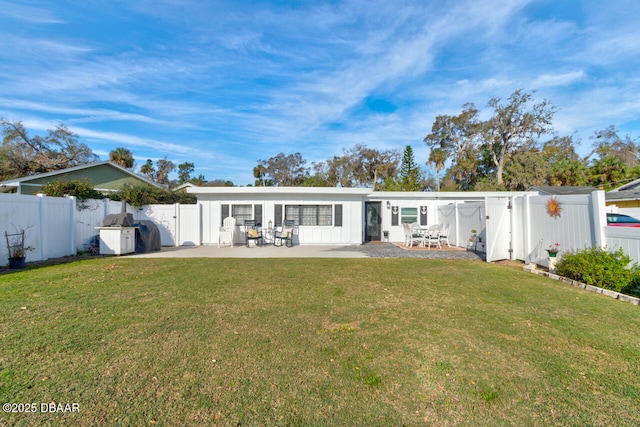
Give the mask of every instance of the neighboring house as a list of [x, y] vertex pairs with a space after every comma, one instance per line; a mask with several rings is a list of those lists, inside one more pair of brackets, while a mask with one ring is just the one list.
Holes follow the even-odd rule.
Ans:
[[587, 195], [592, 193], [598, 190], [598, 188], [587, 186], [534, 186], [529, 189], [529, 191], [534, 191], [539, 193], [539, 195], [557, 196], [572, 195]]
[[0, 182], [0, 193], [13, 193], [29, 195], [33, 195], [40, 192], [43, 185], [56, 181], [88, 180], [93, 183], [95, 189], [106, 194], [119, 190], [126, 184], [136, 185], [145, 184], [161, 188], [163, 187], [145, 177], [137, 174], [116, 164], [109, 161], [102, 161], [68, 168], [46, 173], [38, 174]]
[[640, 208], [640, 179], [638, 179], [629, 183], [610, 191], [605, 194], [605, 198], [607, 206], [614, 205], [620, 208]]

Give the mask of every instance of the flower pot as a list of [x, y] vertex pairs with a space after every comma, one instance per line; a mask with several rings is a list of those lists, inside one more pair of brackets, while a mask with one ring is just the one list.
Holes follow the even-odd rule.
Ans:
[[554, 252], [547, 250], [548, 254], [550, 258], [556, 258], [558, 252]]
[[25, 267], [25, 261], [26, 257], [21, 257], [17, 258], [9, 258], [9, 265], [10, 269], [21, 269]]

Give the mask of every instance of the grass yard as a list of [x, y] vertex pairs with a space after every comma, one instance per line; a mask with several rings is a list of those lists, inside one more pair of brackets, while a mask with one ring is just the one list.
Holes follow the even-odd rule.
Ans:
[[0, 400], [4, 403], [35, 403], [78, 404], [80, 413], [0, 413], [0, 425], [245, 426], [551, 426], [640, 426], [640, 308], [508, 267], [471, 261], [388, 259], [147, 259], [105, 258], [0, 275]]

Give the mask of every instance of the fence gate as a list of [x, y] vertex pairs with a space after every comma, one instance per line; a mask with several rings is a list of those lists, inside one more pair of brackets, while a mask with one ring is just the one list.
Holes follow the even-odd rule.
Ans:
[[510, 198], [506, 197], [487, 197], [485, 202], [486, 222], [486, 261], [488, 262], [506, 259], [511, 259], [511, 210], [512, 208]]
[[145, 205], [144, 210], [141, 214], [138, 215], [137, 219], [145, 219], [152, 220], [158, 227], [160, 234], [162, 246], [175, 246], [176, 238], [176, 232], [177, 220], [176, 205]]

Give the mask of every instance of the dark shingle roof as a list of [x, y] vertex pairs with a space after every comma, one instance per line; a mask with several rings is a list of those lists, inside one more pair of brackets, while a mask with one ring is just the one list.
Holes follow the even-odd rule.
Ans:
[[597, 188], [588, 186], [534, 186], [529, 189], [529, 191], [537, 191], [543, 195], [569, 195], [586, 194], [590, 194], [594, 191], [598, 190]]

